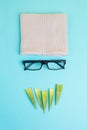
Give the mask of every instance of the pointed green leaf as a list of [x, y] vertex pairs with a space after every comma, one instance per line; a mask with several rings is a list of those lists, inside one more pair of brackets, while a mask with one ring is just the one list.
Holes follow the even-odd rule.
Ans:
[[56, 84], [55, 91], [55, 104], [57, 104], [59, 100], [61, 92], [62, 92], [62, 86], [63, 85], [59, 84], [60, 85]]
[[51, 87], [48, 91], [48, 105], [49, 111], [52, 105], [54, 94], [54, 89], [52, 88]]
[[42, 109], [42, 102], [41, 95], [41, 91], [37, 88], [35, 88], [35, 92], [36, 98], [38, 102], [38, 103]]
[[44, 113], [46, 110], [47, 100], [48, 92], [46, 91], [42, 91], [42, 97], [43, 107]]
[[25, 90], [31, 102], [36, 109], [36, 104], [35, 100], [32, 89], [30, 88], [28, 88]]

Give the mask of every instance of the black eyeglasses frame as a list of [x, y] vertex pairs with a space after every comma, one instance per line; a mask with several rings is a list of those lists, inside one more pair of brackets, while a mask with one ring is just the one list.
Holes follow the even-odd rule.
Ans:
[[[46, 65], [49, 70], [58, 70], [65, 69], [66, 60], [61, 60], [63, 59], [59, 60], [55, 60], [57, 59], [53, 60], [23, 60], [22, 62], [24, 66], [24, 70], [36, 71], [41, 69], [44, 64]], [[49, 68], [48, 63], [49, 63], [52, 62], [57, 64], [61, 67], [57, 69], [53, 69]], [[41, 63], [41, 67], [38, 69], [29, 69], [29, 65], [30, 66], [35, 63]], [[26, 67], [26, 63], [32, 63], [30, 64], [27, 66]], [[59, 63], [63, 62], [63, 65], [62, 65]]]

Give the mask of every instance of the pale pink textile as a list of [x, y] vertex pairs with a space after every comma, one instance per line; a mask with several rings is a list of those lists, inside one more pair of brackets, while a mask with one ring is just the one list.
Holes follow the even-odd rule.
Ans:
[[21, 14], [21, 53], [24, 54], [33, 54], [50, 55], [66, 55], [68, 50], [67, 47], [67, 18], [65, 14]]

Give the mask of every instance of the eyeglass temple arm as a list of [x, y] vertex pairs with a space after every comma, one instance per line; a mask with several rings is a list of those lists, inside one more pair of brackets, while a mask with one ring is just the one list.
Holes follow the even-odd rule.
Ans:
[[63, 61], [64, 65], [62, 66], [61, 64], [57, 63], [63, 70], [65, 67], [66, 61]]
[[24, 66], [24, 70], [27, 70], [30, 65], [26, 66], [24, 65], [29, 62], [24, 61], [22, 62]]

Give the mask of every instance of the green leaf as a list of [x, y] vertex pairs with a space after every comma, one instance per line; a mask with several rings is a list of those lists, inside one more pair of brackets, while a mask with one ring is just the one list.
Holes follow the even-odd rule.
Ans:
[[35, 100], [32, 89], [30, 88], [28, 88], [25, 90], [33, 106], [36, 108], [36, 104]]
[[44, 113], [46, 111], [46, 107], [47, 103], [48, 92], [44, 90], [43, 92], [42, 90], [42, 97], [43, 109]]
[[35, 88], [35, 92], [36, 98], [38, 102], [38, 104], [39, 104], [41, 108], [43, 108], [41, 96], [41, 91], [37, 88]]
[[52, 106], [54, 94], [54, 89], [52, 88], [51, 87], [48, 91], [48, 105], [49, 111]]
[[60, 85], [56, 84], [55, 91], [55, 104], [57, 104], [59, 100], [62, 90], [62, 86], [63, 85], [59, 84]]

